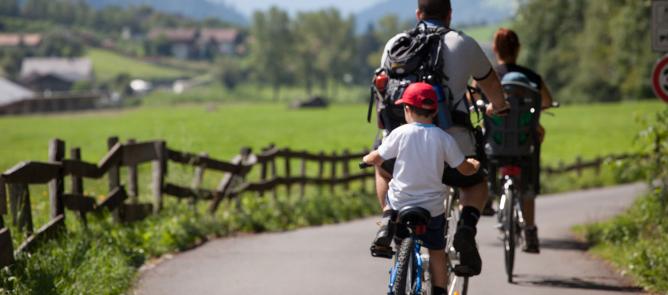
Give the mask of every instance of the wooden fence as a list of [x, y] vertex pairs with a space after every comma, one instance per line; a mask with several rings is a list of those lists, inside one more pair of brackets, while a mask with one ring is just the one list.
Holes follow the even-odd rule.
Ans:
[[[375, 176], [371, 171], [359, 171], [356, 164], [369, 151], [333, 153], [312, 153], [269, 146], [257, 154], [253, 154], [250, 148], [243, 148], [240, 153], [229, 162], [215, 159], [203, 153], [197, 154], [175, 150], [168, 147], [165, 141], [136, 142], [132, 140], [121, 144], [116, 136], [107, 140], [108, 152], [98, 163], [89, 163], [81, 160], [81, 149], [71, 148], [68, 159], [64, 142], [57, 139], [50, 141], [48, 162], [24, 161], [0, 175], [0, 266], [11, 265], [17, 253], [33, 251], [41, 242], [65, 233], [65, 223], [66, 211], [74, 211], [85, 226], [88, 214], [99, 214], [108, 209], [119, 222], [135, 222], [163, 209], [165, 195], [188, 200], [193, 204], [199, 201], [209, 201], [209, 213], [215, 213], [223, 199], [237, 199], [243, 193], [254, 193], [260, 196], [270, 193], [275, 198], [279, 187], [284, 187], [289, 195], [297, 188], [300, 196], [304, 196], [307, 184], [334, 191], [338, 185], [348, 190], [352, 182], [361, 181], [363, 190], [367, 190], [368, 180]], [[39, 229], [34, 230], [29, 185], [48, 184], [50, 207], [50, 221]], [[574, 165], [543, 169], [546, 174], [553, 174], [573, 172], [580, 173], [585, 169], [598, 169], [608, 159], [628, 159], [638, 155], [623, 155], [595, 159], [587, 162], [578, 159]], [[138, 170], [140, 165], [152, 164], [152, 203], [139, 203]], [[192, 182], [188, 185], [165, 182], [170, 163], [195, 167]], [[84, 194], [84, 179], [98, 179], [107, 178], [109, 192], [101, 202]], [[3, 218], [8, 214], [20, 232], [28, 237], [14, 252], [11, 233]], [[206, 171], [223, 172], [223, 177], [216, 188], [203, 188], [203, 181]], [[260, 168], [258, 181], [251, 181], [247, 179], [250, 172], [256, 167]], [[308, 175], [307, 163], [318, 165], [316, 175]], [[120, 169], [127, 169], [125, 185], [122, 185]], [[65, 192], [65, 180], [70, 182], [70, 192]], [[279, 162], [283, 171], [278, 172]]]
[[622, 154], [618, 155], [600, 156], [592, 160], [584, 161], [581, 157], [577, 157], [575, 163], [567, 165], [561, 162], [555, 167], [543, 167], [541, 170], [543, 174], [550, 175], [554, 175], [574, 172], [580, 177], [585, 170], [594, 170], [597, 176], [600, 174], [602, 166], [606, 163], [612, 161], [635, 159], [639, 158], [643, 158], [647, 157], [646, 155], [636, 154]]
[[[99, 163], [89, 163], [81, 160], [81, 151], [78, 147], [71, 150], [69, 159], [65, 154], [65, 142], [56, 139], [49, 143], [49, 162], [22, 162], [0, 175], [0, 267], [12, 264], [16, 255], [22, 252], [31, 252], [41, 243], [64, 233], [66, 211], [74, 211], [83, 223], [87, 225], [87, 214], [99, 214], [108, 209], [119, 222], [131, 222], [140, 220], [163, 209], [163, 195], [173, 196], [180, 199], [189, 199], [194, 203], [200, 200], [210, 201], [209, 212], [214, 213], [222, 200], [238, 198], [244, 191], [262, 195], [270, 191], [276, 197], [278, 187], [285, 187], [290, 194], [293, 187], [299, 187], [299, 194], [304, 196], [306, 185], [327, 186], [333, 191], [337, 185], [349, 190], [351, 182], [362, 181], [362, 189], [366, 190], [367, 180], [375, 175], [367, 171], [351, 173], [351, 162], [357, 163], [366, 152], [352, 153], [345, 151], [339, 155], [335, 153], [327, 155], [323, 152], [316, 154], [269, 147], [254, 155], [249, 147], [242, 149], [240, 154], [229, 162], [214, 159], [204, 154], [194, 154], [168, 148], [165, 141], [137, 142], [131, 140], [123, 144], [114, 136], [107, 141], [109, 151]], [[48, 184], [50, 207], [50, 221], [35, 231], [33, 223], [29, 185]], [[188, 186], [165, 182], [169, 163], [195, 166], [192, 183]], [[138, 165], [152, 164], [152, 203], [139, 203]], [[84, 179], [101, 179], [107, 177], [109, 192], [99, 204], [95, 198], [84, 195]], [[14, 252], [11, 234], [3, 218], [9, 213], [19, 231], [28, 237]], [[220, 184], [214, 189], [202, 188], [204, 176], [208, 170], [224, 173]], [[260, 167], [260, 179], [254, 183], [245, 179], [254, 167]], [[317, 176], [308, 176], [307, 171], [307, 162], [318, 163]], [[122, 185], [120, 169], [127, 169], [127, 185]], [[65, 192], [65, 179], [71, 182], [71, 192]], [[284, 171], [279, 177], [277, 162], [282, 162]], [[298, 168], [291, 165], [296, 161], [300, 163]], [[325, 168], [330, 169], [325, 177]]]

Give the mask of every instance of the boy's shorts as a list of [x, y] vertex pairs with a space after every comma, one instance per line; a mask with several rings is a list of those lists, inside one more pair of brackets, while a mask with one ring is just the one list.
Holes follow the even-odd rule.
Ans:
[[427, 227], [427, 232], [422, 235], [418, 235], [417, 238], [423, 242], [423, 246], [428, 249], [433, 250], [444, 250], [446, 246], [445, 233], [445, 227], [446, 221], [445, 214], [443, 214], [435, 217], [432, 217]]
[[[417, 238], [422, 241], [424, 247], [431, 250], [444, 250], [446, 246], [445, 233], [445, 227], [446, 221], [445, 214], [443, 214], [435, 217], [431, 217], [429, 224], [427, 226], [427, 230], [425, 234], [419, 235], [418, 234]], [[397, 230], [396, 236], [400, 237], [404, 237], [408, 235], [408, 231], [400, 226]], [[398, 213], [394, 210], [394, 214]]]

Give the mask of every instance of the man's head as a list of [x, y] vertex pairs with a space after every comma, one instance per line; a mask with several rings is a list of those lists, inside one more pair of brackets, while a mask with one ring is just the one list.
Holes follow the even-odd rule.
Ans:
[[429, 84], [421, 82], [411, 84], [407, 87], [402, 96], [401, 99], [395, 102], [398, 105], [405, 105], [407, 111], [420, 117], [427, 118], [432, 118], [436, 113], [438, 109], [437, 100], [438, 102], [438, 97], [433, 87]]
[[520, 47], [520, 43], [518, 35], [513, 31], [509, 29], [504, 28], [500, 28], [494, 35], [493, 46], [493, 50], [495, 53], [499, 62], [504, 63], [508, 63], [512, 64], [516, 63], [519, 53]]
[[451, 21], [452, 11], [451, 0], [418, 0], [418, 8], [416, 12], [416, 16], [418, 20], [428, 20], [430, 19], [442, 21], [449, 27]]

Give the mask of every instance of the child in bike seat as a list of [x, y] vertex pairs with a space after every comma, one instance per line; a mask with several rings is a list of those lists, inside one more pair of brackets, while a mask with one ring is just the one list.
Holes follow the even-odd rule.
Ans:
[[384, 209], [382, 225], [371, 247], [372, 256], [392, 258], [391, 244], [396, 227], [395, 219], [398, 211], [407, 206], [416, 206], [429, 210], [432, 217], [426, 233], [418, 237], [429, 251], [432, 278], [433, 294], [444, 294], [447, 280], [445, 244], [445, 199], [448, 188], [441, 182], [445, 164], [455, 168], [465, 175], [473, 175], [478, 171], [480, 163], [474, 159], [466, 159], [464, 155], [453, 138], [432, 123], [437, 112], [437, 94], [430, 84], [420, 82], [409, 85], [400, 99], [394, 102], [398, 105], [403, 105], [406, 124], [395, 129], [385, 138], [379, 148], [362, 158], [365, 163], [375, 165], [377, 170], [385, 159], [396, 158], [387, 196], [387, 205]]

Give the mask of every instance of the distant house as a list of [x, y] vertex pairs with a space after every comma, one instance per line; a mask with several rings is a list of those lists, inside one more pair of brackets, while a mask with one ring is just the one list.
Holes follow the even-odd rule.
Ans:
[[75, 83], [82, 81], [93, 81], [94, 77], [93, 66], [91, 60], [87, 58], [27, 58], [23, 60], [19, 79], [21, 83], [36, 91], [69, 91]]
[[0, 77], [0, 109], [11, 104], [27, 99], [33, 98], [35, 95], [35, 93], [28, 89], [11, 81], [4, 78]]
[[216, 54], [231, 55], [239, 54], [241, 46], [243, 43], [243, 37], [239, 30], [235, 29], [229, 29], [207, 28], [200, 29], [188, 28], [178, 28], [174, 29], [166, 28], [155, 28], [150, 31], [148, 35], [149, 40], [161, 43], [162, 46], [167, 45], [168, 49], [163, 48], [163, 52], [168, 51], [171, 56], [181, 59], [188, 59], [209, 58]]
[[0, 33], [0, 47], [23, 47], [21, 46], [30, 47], [35, 47], [40, 45], [42, 41], [42, 35], [38, 34], [30, 34], [8, 33]]
[[243, 36], [239, 30], [226, 28], [220, 29], [205, 28], [200, 31], [199, 39], [198, 41], [201, 47], [206, 48], [213, 49], [218, 53], [225, 55], [235, 55], [241, 53], [241, 46], [243, 42]]

